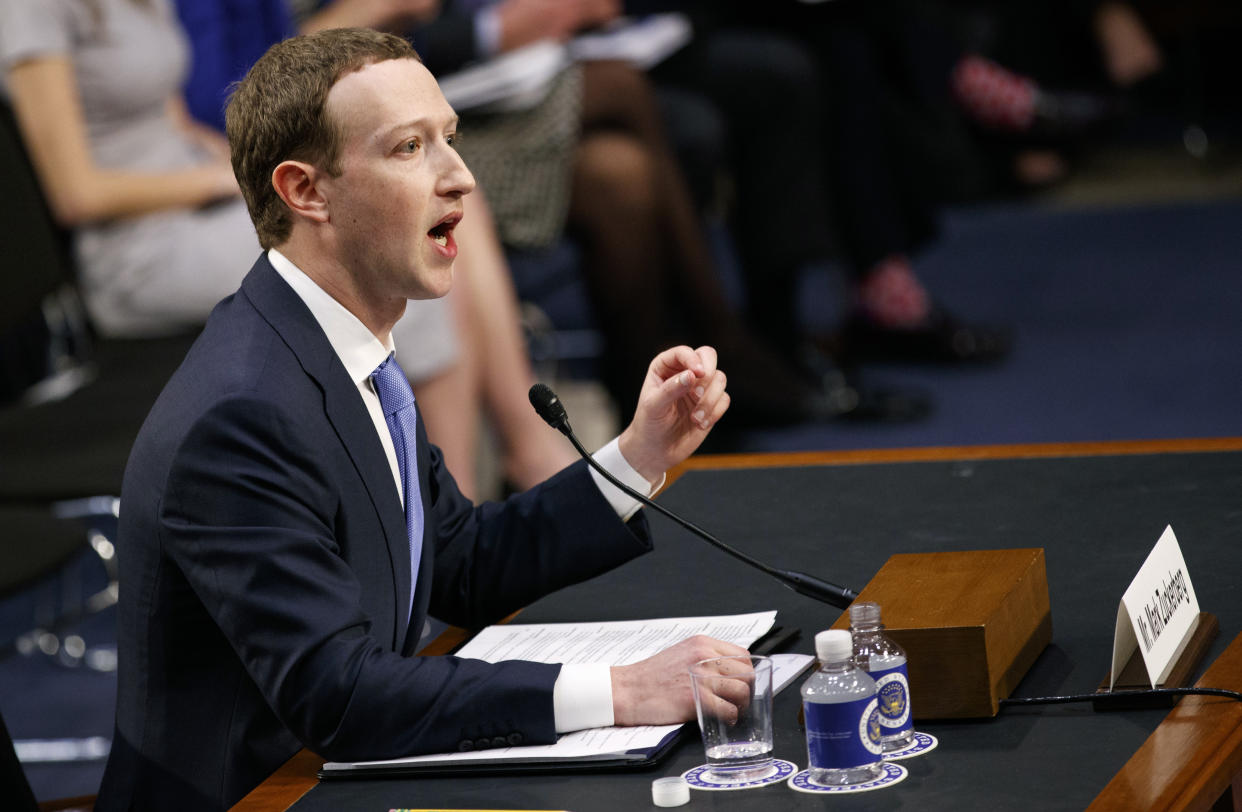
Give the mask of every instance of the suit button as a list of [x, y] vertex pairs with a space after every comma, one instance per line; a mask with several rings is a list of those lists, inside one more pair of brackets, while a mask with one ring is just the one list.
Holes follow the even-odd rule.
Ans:
[[492, 743], [490, 739], [484, 737], [475, 740], [474, 744], [475, 748], [480, 750], [484, 749], [488, 749], [491, 747]]
[[508, 735], [507, 740], [507, 744], [510, 746], [520, 746], [524, 740], [524, 738], [521, 733], [514, 732]]
[[507, 738], [498, 736], [499, 737], [494, 737], [491, 741], [491, 746], [497, 748], [503, 748], [508, 746]]
[[468, 739], [464, 739], [458, 743], [458, 750], [461, 752], [466, 752], [470, 751], [474, 749], [474, 742]]

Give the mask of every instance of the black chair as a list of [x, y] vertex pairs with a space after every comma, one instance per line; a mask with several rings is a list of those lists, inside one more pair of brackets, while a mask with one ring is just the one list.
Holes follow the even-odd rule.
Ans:
[[3, 294], [0, 298], [0, 404], [14, 400], [35, 386], [80, 369], [91, 344], [89, 329], [74, 290], [68, 235], [54, 223], [21, 142], [12, 111], [0, 102], [0, 176], [5, 178], [6, 192], [0, 198], [0, 256], [4, 257]]
[[[82, 622], [114, 605], [118, 596], [114, 548], [123, 470], [132, 444], [152, 403], [192, 343], [194, 335], [152, 340], [105, 340], [95, 337], [78, 299], [69, 237], [51, 215], [9, 108], [0, 102], [0, 169], [7, 186], [0, 200], [0, 255], [8, 272], [0, 282], [0, 546], [5, 563], [0, 569], [0, 600], [4, 601], [6, 625], [0, 644], [0, 656], [51, 656], [64, 665], [83, 665], [105, 671], [115, 669], [115, 652], [107, 647], [89, 648], [82, 637], [109, 620], [101, 615], [93, 626]], [[0, 807], [26, 809], [34, 802], [6, 730], [0, 740]], [[91, 809], [93, 797], [41, 802], [37, 809]]]
[[598, 329], [580, 268], [580, 253], [575, 243], [566, 237], [543, 250], [507, 250], [506, 256], [522, 309], [522, 323], [532, 363], [539, 377], [591, 379], [599, 376], [599, 359], [603, 352], [603, 337]]
[[86, 549], [99, 559], [105, 577], [101, 588], [84, 594], [78, 606], [65, 606], [52, 617], [39, 617], [32, 628], [0, 650], [59, 650], [59, 629], [115, 603], [116, 590], [113, 549], [121, 481], [128, 452], [149, 408], [192, 342], [193, 336], [154, 340], [96, 341], [77, 298], [69, 238], [52, 218], [10, 109], [0, 103], [0, 172], [6, 180], [6, 193], [0, 196], [0, 253], [7, 269], [0, 298], [0, 540], [6, 561], [0, 591], [12, 593], [43, 579]]
[[2, 716], [0, 716], [0, 796], [4, 802], [4, 809], [14, 812], [52, 812], [56, 810], [63, 812], [90, 812], [96, 800], [94, 796], [86, 796], [41, 802], [37, 801], [26, 778], [16, 752], [13, 741]]

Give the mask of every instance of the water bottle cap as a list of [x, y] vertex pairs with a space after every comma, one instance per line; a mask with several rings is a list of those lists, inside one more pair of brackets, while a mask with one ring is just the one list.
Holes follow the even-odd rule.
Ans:
[[654, 779], [652, 783], [652, 794], [653, 804], [658, 807], [674, 807], [683, 805], [688, 803], [690, 799], [689, 785], [679, 776]]
[[871, 602], [855, 602], [850, 606], [849, 610], [851, 625], [856, 626], [860, 626], [879, 625], [881, 618], [881, 612], [879, 604]]
[[853, 651], [852, 637], [849, 631], [843, 630], [827, 630], [817, 634], [815, 638], [816, 653], [819, 660], [825, 663], [847, 661], [852, 655]]

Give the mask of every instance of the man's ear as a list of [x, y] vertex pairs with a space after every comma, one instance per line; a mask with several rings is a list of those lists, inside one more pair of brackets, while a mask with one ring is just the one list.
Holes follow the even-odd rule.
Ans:
[[301, 216], [318, 223], [326, 223], [328, 219], [328, 207], [327, 202], [317, 183], [322, 174], [312, 165], [301, 161], [287, 160], [282, 162], [273, 170], [272, 183], [276, 192], [294, 215]]

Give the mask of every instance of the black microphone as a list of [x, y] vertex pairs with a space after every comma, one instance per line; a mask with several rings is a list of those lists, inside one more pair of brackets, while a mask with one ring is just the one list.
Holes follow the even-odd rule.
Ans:
[[542, 419], [569, 439], [580, 455], [609, 482], [643, 504], [652, 508], [722, 551], [747, 564], [777, 579], [799, 593], [842, 609], [847, 608], [859, 595], [853, 590], [827, 582], [805, 573], [771, 567], [724, 543], [705, 530], [677, 515], [623, 483], [597, 463], [582, 445], [573, 432], [564, 406], [552, 390], [544, 384], [536, 383], [529, 391], [530, 402]]

